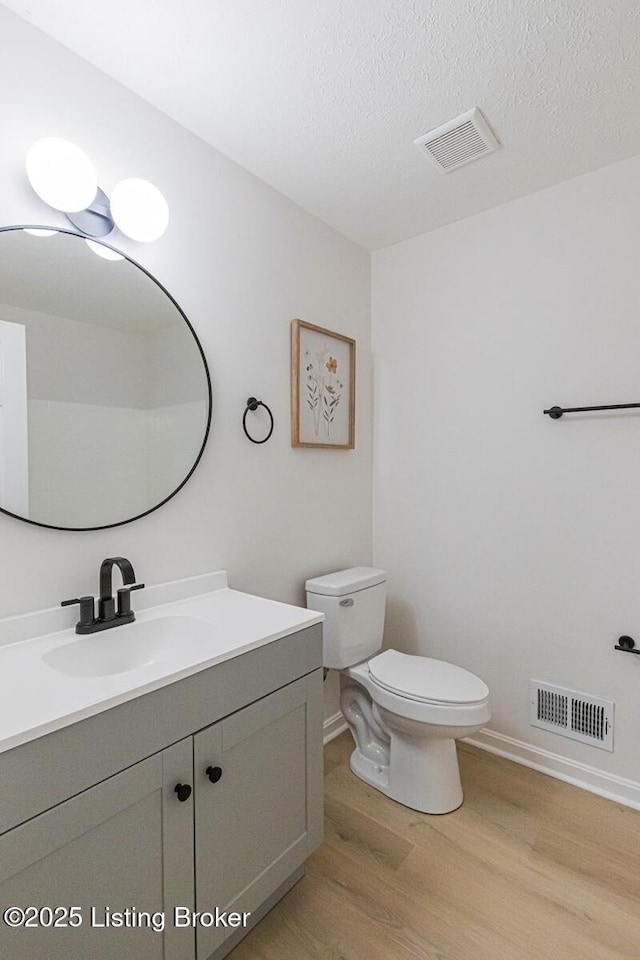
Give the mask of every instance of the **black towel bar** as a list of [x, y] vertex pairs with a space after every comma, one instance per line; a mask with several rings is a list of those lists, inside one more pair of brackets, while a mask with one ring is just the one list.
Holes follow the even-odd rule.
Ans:
[[630, 403], [626, 404], [619, 404], [566, 408], [562, 408], [557, 405], [543, 411], [544, 415], [548, 415], [553, 419], [560, 419], [565, 413], [584, 412], [627, 409], [634, 408], [640, 408], [640, 403]]

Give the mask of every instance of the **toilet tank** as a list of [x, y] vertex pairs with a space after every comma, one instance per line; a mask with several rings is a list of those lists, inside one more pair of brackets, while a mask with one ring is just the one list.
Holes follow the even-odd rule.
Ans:
[[356, 567], [308, 580], [305, 585], [307, 600], [307, 607], [325, 614], [323, 630], [323, 663], [326, 668], [343, 669], [368, 659], [382, 647], [385, 608], [386, 576], [384, 571], [368, 567]]

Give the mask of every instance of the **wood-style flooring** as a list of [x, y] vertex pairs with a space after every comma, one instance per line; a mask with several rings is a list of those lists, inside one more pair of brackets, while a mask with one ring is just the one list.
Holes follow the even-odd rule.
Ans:
[[230, 960], [613, 960], [640, 960], [640, 813], [465, 744], [458, 745], [465, 801], [459, 810], [444, 816], [427, 816], [398, 805], [356, 778], [348, 767], [351, 737], [344, 733], [325, 748], [326, 835], [322, 847], [308, 860], [306, 876], [229, 955]]

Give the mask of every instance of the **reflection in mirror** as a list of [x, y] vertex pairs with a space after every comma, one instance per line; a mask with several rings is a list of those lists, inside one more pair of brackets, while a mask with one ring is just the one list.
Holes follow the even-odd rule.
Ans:
[[0, 509], [39, 524], [76, 530], [121, 524], [158, 507], [185, 482], [200, 458], [208, 432], [211, 410], [211, 392], [208, 372], [200, 344], [182, 311], [158, 282], [131, 260], [108, 261], [96, 256], [81, 237], [64, 231], [44, 238], [15, 228], [0, 230]]

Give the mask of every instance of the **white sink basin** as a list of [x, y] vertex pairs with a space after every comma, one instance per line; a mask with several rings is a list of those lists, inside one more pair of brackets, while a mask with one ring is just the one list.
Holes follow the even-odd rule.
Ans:
[[81, 637], [72, 626], [78, 613], [71, 608], [56, 608], [0, 619], [0, 753], [177, 681], [323, 620], [322, 614], [228, 589], [226, 574], [222, 571], [166, 584], [148, 586], [138, 601], [137, 619], [133, 623]]
[[202, 620], [186, 616], [169, 616], [143, 621], [139, 621], [82, 637], [48, 651], [42, 657], [43, 662], [53, 670], [71, 677], [98, 677], [118, 674], [158, 664], [170, 665], [172, 661], [190, 659], [194, 656], [206, 657], [207, 653], [214, 653], [217, 630], [213, 625]]

